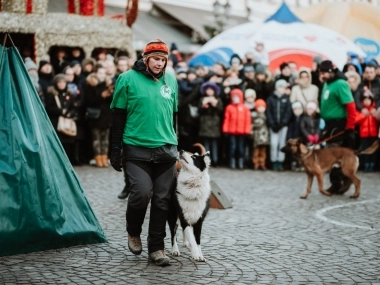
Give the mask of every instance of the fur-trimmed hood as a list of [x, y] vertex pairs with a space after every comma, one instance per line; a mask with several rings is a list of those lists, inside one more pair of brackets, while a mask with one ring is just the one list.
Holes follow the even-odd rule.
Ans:
[[[97, 78], [95, 73], [92, 73], [88, 75], [86, 79], [86, 83], [91, 86], [94, 87], [101, 83]], [[105, 80], [106, 84], [106, 86], [108, 86], [112, 85], [112, 80], [111, 78], [107, 76]]]

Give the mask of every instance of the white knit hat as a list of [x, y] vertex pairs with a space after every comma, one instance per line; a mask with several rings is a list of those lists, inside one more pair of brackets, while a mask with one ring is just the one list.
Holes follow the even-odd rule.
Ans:
[[301, 102], [300, 101], [296, 101], [292, 103], [292, 109], [299, 108], [303, 109], [303, 106]]
[[310, 109], [316, 111], [318, 109], [318, 105], [317, 102], [313, 101], [309, 101], [308, 103], [307, 101], [306, 108], [306, 109]]

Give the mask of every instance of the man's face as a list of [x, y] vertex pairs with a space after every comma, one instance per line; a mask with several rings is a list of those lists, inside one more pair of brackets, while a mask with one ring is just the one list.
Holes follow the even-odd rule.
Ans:
[[256, 77], [257, 81], [261, 82], [265, 81], [266, 77], [265, 74], [259, 73], [261, 74], [256, 74]]
[[364, 74], [364, 79], [368, 81], [372, 81], [374, 80], [376, 76], [376, 72], [374, 67], [367, 66], [365, 69]]
[[280, 72], [285, 76], [290, 76], [291, 74], [291, 69], [287, 66]]
[[72, 68], [68, 68], [65, 73], [65, 75], [67, 82], [72, 82], [74, 79], [74, 70]]
[[205, 71], [203, 67], [199, 68], [197, 68], [196, 71], [196, 75], [199, 77], [204, 77], [206, 72]]
[[251, 80], [255, 79], [254, 78], [254, 72], [252, 71], [248, 71], [250, 72], [245, 72], [245, 77]]
[[165, 57], [161, 56], [153, 56], [149, 58], [148, 62], [148, 66], [151, 71], [155, 74], [159, 74], [163, 69], [167, 60]]
[[292, 74], [298, 73], [297, 72], [297, 64], [294, 62], [289, 62], [288, 64]]
[[328, 80], [332, 79], [333, 75], [332, 73], [323, 71], [320, 71], [320, 79], [324, 82], [328, 81]]
[[127, 71], [128, 69], [128, 64], [127, 60], [119, 60], [117, 64], [117, 70], [122, 73], [123, 72]]
[[217, 74], [221, 76], [224, 76], [225, 74], [223, 67], [219, 64], [215, 64], [213, 67], [213, 71]]

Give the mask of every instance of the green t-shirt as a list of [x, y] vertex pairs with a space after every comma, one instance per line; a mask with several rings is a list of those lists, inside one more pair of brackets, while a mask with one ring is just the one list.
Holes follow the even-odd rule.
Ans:
[[345, 105], [354, 101], [350, 88], [347, 82], [343, 79], [339, 79], [329, 83], [325, 83], [322, 90], [321, 97], [321, 106], [320, 111], [321, 117], [325, 120], [342, 119], [347, 117], [347, 114]]
[[150, 148], [160, 147], [167, 144], [178, 145], [176, 134], [173, 125], [173, 113], [178, 111], [178, 89], [177, 82], [174, 76], [166, 73], [157, 82], [134, 69], [120, 75], [116, 83], [112, 102], [110, 108], [119, 108], [127, 110], [127, 118], [123, 136], [123, 141], [125, 144]]

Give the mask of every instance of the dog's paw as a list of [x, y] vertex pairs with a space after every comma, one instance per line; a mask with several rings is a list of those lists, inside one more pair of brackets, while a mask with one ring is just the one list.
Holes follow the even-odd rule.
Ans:
[[300, 197], [301, 199], [305, 199], [309, 196], [307, 195], [301, 195]]
[[354, 194], [349, 197], [355, 199], [359, 197], [359, 195], [356, 195]]
[[172, 256], [180, 256], [180, 252], [178, 250], [176, 251], [173, 250], [172, 252]]
[[196, 256], [192, 256], [194, 261], [202, 262], [206, 262], [207, 261], [203, 256], [195, 255]]

